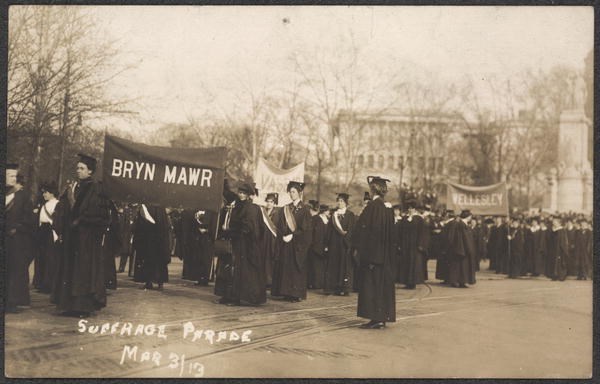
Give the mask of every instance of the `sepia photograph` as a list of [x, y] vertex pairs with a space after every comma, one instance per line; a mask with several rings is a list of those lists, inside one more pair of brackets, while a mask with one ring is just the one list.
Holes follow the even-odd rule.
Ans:
[[591, 379], [593, 372], [594, 7], [590, 6], [465, 6], [27, 5], [9, 5], [8, 10], [4, 247], [4, 375], [8, 378], [260, 378]]

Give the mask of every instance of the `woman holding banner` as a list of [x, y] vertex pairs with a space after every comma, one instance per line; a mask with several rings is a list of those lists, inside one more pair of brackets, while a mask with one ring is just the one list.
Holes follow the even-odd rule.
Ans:
[[273, 277], [272, 296], [284, 296], [287, 301], [298, 302], [302, 299], [306, 299], [307, 285], [307, 253], [311, 240], [311, 216], [309, 210], [302, 201], [302, 193], [305, 183], [290, 181], [286, 187], [292, 202], [282, 208], [276, 222], [278, 236], [278, 262]]

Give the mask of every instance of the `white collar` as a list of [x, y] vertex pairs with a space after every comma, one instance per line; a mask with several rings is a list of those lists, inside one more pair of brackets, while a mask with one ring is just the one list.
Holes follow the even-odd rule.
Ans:
[[372, 199], [373, 201], [379, 198], [380, 198], [382, 197], [378, 195], [374, 195]]
[[344, 209], [339, 209], [335, 211], [335, 214], [338, 215], [342, 215], [346, 213], [347, 209], [348, 208], [342, 208]]
[[299, 206], [297, 205], [302, 201], [299, 199], [295, 201], [292, 201], [292, 203], [294, 206], [295, 207]]
[[319, 215], [319, 216], [323, 222], [324, 224], [328, 224], [329, 219], [328, 218], [326, 215]]

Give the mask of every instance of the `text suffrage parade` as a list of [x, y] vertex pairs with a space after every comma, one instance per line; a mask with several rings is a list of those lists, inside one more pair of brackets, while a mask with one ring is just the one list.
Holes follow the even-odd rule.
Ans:
[[[121, 354], [120, 364], [131, 361], [141, 363], [145, 362], [157, 367], [164, 363], [167, 368], [179, 371], [179, 376], [190, 375], [194, 377], [204, 377], [204, 365], [197, 362], [186, 362], [186, 355], [173, 352], [164, 354], [156, 350], [140, 350], [137, 345], [125, 345]], [[148, 336], [166, 340], [168, 336], [165, 324], [134, 324], [130, 322], [124, 322], [104, 323], [99, 325], [89, 324], [88, 320], [82, 319], [78, 321], [78, 333], [86, 333], [94, 335], [114, 335], [128, 337]], [[193, 323], [188, 321], [182, 324], [181, 335], [183, 340], [195, 343], [203, 342], [211, 345], [225, 343], [250, 343], [251, 330], [246, 330], [242, 332], [230, 331], [216, 331], [208, 329], [197, 329]]]
[[[213, 175], [213, 171], [209, 169], [165, 165], [163, 175], [163, 183], [178, 184], [190, 186], [211, 187], [211, 183]], [[156, 164], [144, 162], [125, 160], [114, 158], [112, 162], [111, 176], [132, 179], [147, 181], [155, 181], [156, 171]]]

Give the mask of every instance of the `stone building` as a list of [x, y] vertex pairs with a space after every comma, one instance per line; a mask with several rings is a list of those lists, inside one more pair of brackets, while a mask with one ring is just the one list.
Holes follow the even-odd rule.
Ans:
[[[348, 164], [348, 159], [338, 159], [342, 168], [354, 168], [354, 182], [365, 180], [366, 176], [374, 174], [389, 178], [395, 186], [400, 186], [403, 182], [417, 188], [424, 187], [431, 188], [440, 183], [444, 183], [448, 179], [450, 170], [446, 165], [448, 153], [453, 144], [461, 139], [462, 118], [456, 116], [440, 114], [424, 114], [420, 115], [407, 113], [400, 110], [387, 110], [383, 112], [362, 112], [351, 114], [343, 110], [338, 114], [333, 131], [338, 137], [340, 143], [345, 141], [357, 143], [356, 150], [351, 154], [356, 164]], [[348, 177], [345, 169], [337, 169], [329, 177]], [[340, 151], [341, 157], [345, 153]]]

